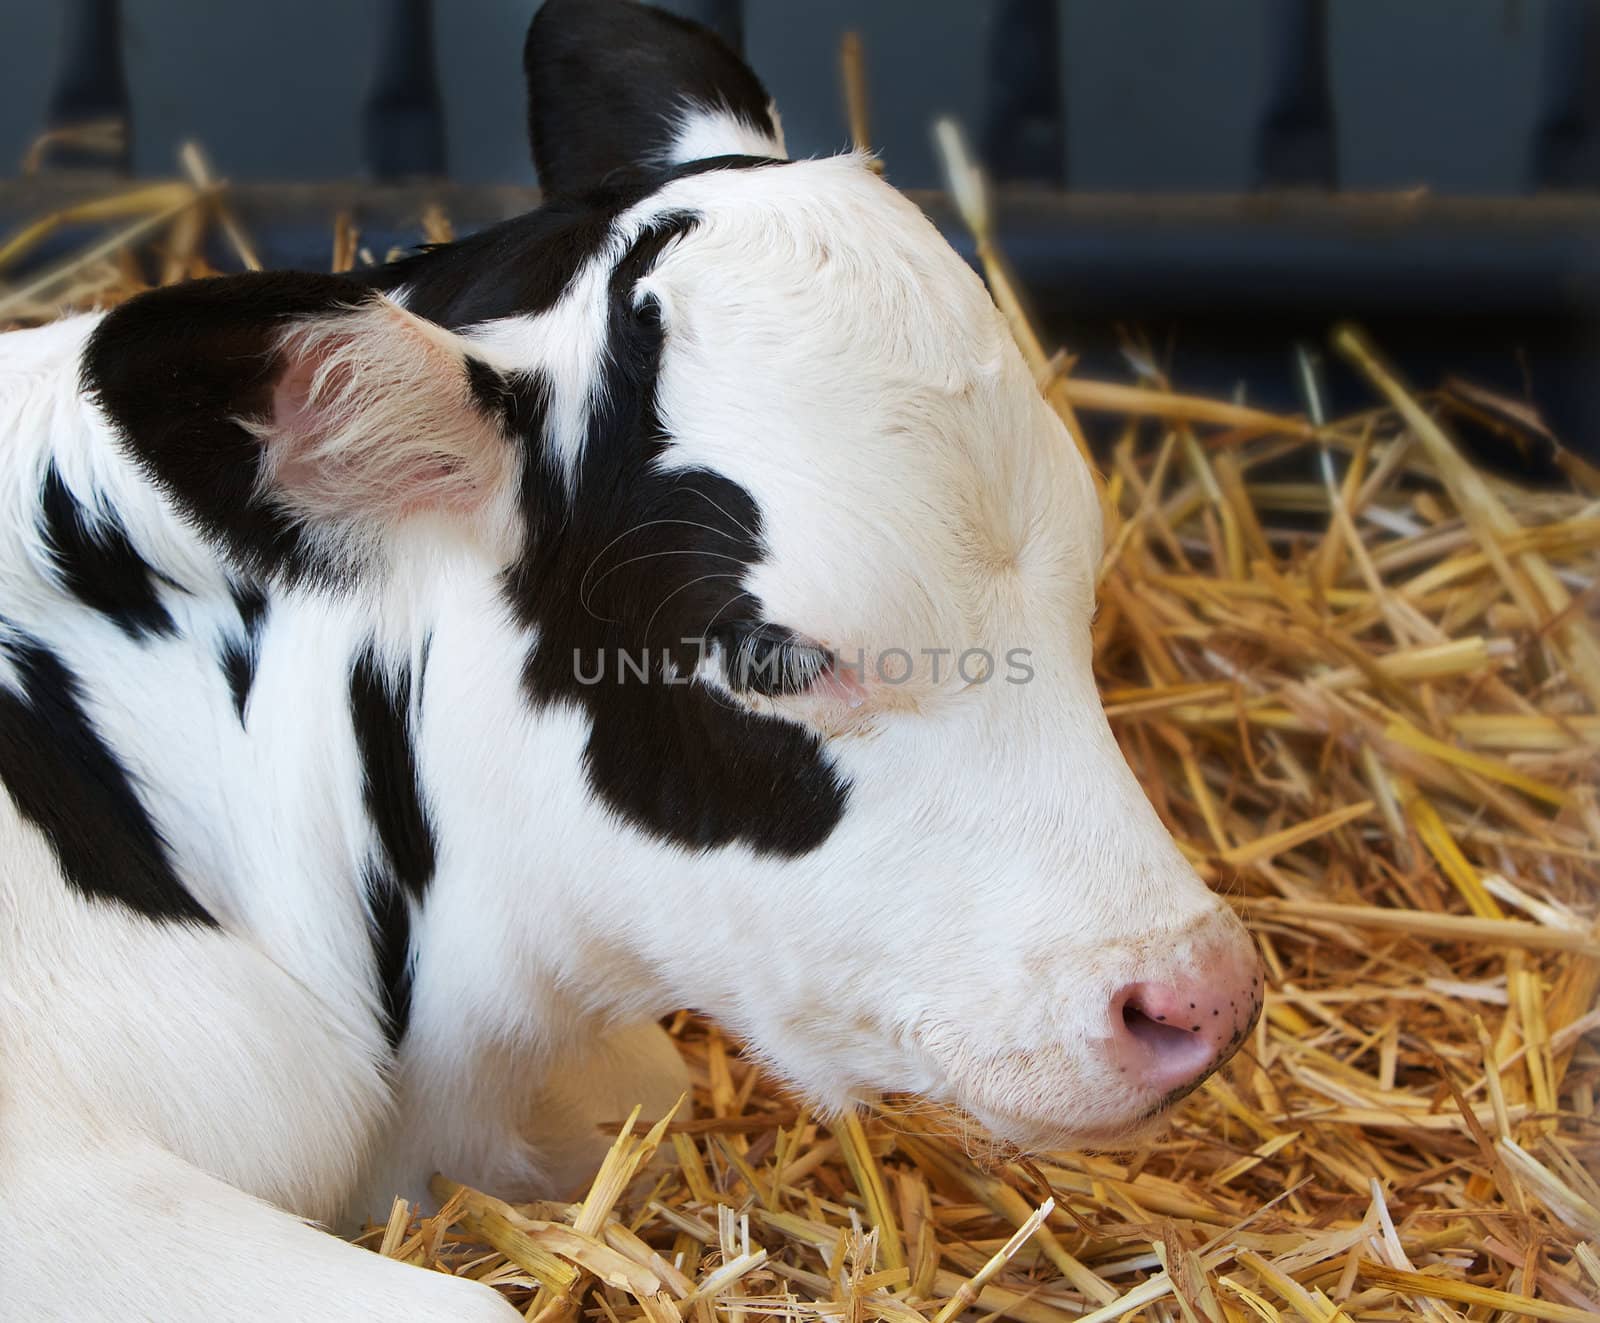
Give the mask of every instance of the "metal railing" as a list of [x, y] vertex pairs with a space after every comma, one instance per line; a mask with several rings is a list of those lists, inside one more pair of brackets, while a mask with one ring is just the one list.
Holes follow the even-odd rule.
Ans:
[[[997, 180], [1070, 188], [1057, 34], [1058, 0], [996, 0], [987, 57], [989, 92], [980, 136], [989, 169]], [[1338, 188], [1337, 113], [1328, 69], [1330, 0], [1276, 0], [1264, 9], [1267, 70], [1256, 138], [1256, 184], [1262, 188]], [[380, 182], [447, 176], [444, 117], [435, 50], [433, 0], [386, 0], [363, 113], [363, 155], [371, 178]], [[1600, 189], [1600, 0], [1543, 0], [1548, 10], [1528, 192]], [[44, 130], [62, 130], [93, 123], [130, 123], [134, 113], [124, 66], [120, 0], [60, 0], [66, 28]], [[679, 0], [675, 8], [713, 27], [736, 48], [742, 46], [744, 28], [742, 0]], [[127, 132], [121, 150], [93, 154], [66, 144], [48, 159], [52, 167], [92, 163], [127, 169]]]
[[[1202, 385], [1224, 390], [1246, 376], [1265, 398], [1294, 399], [1281, 348], [1285, 335], [1315, 334], [1339, 316], [1364, 318], [1420, 374], [1478, 362], [1508, 390], [1533, 377], [1538, 398], [1577, 445], [1600, 451], [1600, 0], [1545, 0], [1545, 37], [1526, 187], [1519, 197], [1487, 199], [1342, 191], [1337, 108], [1329, 68], [1331, 0], [1275, 0], [1264, 9], [1266, 65], [1254, 136], [1254, 191], [1238, 194], [1112, 196], [1075, 190], [1068, 154], [1056, 0], [993, 0], [987, 51], [987, 95], [976, 137], [996, 188], [996, 232], [1049, 331], [1103, 366], [1116, 358], [1122, 325], [1131, 321], [1179, 325]], [[416, 241], [416, 220], [426, 202], [439, 203], [462, 232], [530, 206], [532, 189], [450, 183], [435, 37], [433, 0], [386, 0], [362, 113], [362, 148], [369, 181], [318, 185], [237, 185], [230, 197], [271, 265], [325, 265], [329, 216], [339, 208], [356, 214], [372, 252]], [[104, 186], [75, 177], [87, 167], [126, 172], [131, 119], [119, 0], [62, 0], [66, 27], [45, 126], [54, 132], [40, 176], [0, 185], [0, 229]], [[680, 0], [672, 7], [710, 24], [737, 47], [743, 41], [744, 7], [739, 0]], [[971, 248], [954, 214], [937, 192], [916, 197], [960, 248]]]

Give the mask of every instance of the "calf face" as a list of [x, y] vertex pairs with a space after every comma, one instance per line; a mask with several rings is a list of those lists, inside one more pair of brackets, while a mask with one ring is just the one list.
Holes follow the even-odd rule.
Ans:
[[[550, 0], [529, 32], [530, 126], [547, 201], [532, 214], [362, 276], [243, 276], [157, 291], [108, 316], [85, 358], [85, 375], [131, 457], [234, 562], [300, 591], [405, 598], [449, 554], [498, 577], [497, 646], [515, 655], [516, 691], [473, 698], [508, 710], [443, 716], [431, 743], [482, 739], [464, 759], [508, 771], [465, 809], [437, 786], [432, 831], [494, 840], [506, 894], [517, 894], [519, 864], [556, 840], [594, 857], [582, 894], [562, 903], [606, 932], [619, 984], [716, 1012], [813, 1100], [842, 1108], [864, 1089], [908, 1088], [965, 1107], [1002, 1136], [1026, 1146], [1123, 1138], [1208, 1074], [1241, 1040], [1260, 1006], [1256, 960], [1240, 925], [1189, 869], [1130, 773], [1102, 713], [1091, 669], [1090, 625], [1102, 527], [1092, 478], [1060, 421], [1044, 403], [984, 288], [917, 209], [853, 156], [787, 163], [775, 114], [752, 73], [704, 31], [632, 4]], [[543, 802], [504, 806], [531, 728], [572, 731], [581, 801], [557, 824]]]

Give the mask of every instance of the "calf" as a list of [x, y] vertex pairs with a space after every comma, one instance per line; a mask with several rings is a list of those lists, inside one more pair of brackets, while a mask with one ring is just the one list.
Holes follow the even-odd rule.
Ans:
[[[422, 1197], [434, 1169], [516, 1196], [571, 1178], [598, 1119], [678, 1094], [683, 1070], [652, 1018], [683, 1004], [714, 1014], [815, 1105], [838, 1113], [872, 1089], [910, 1090], [958, 1106], [1023, 1148], [1119, 1141], [1140, 1133], [1231, 1053], [1257, 1014], [1258, 967], [1244, 930], [1187, 867], [1122, 760], [1094, 690], [1089, 629], [1101, 528], [1092, 477], [1031, 379], [982, 285], [915, 208], [853, 156], [786, 163], [778, 118], [753, 74], [704, 30], [630, 4], [550, 0], [529, 30], [530, 127], [545, 205], [485, 232], [358, 275], [264, 274], [196, 282], [0, 342], [0, 1315], [21, 1318], [515, 1319], [486, 1288], [378, 1258], [306, 1225], [385, 1210], [392, 1194]], [[65, 1227], [91, 1228], [95, 1259], [61, 1253]]]

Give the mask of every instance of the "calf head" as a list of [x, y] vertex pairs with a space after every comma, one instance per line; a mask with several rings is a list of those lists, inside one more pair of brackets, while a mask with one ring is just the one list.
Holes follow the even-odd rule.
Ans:
[[[517, 693], [485, 698], [576, 727], [582, 824], [558, 829], [591, 869], [572, 896], [537, 903], [591, 913], [660, 994], [714, 1011], [816, 1102], [840, 1108], [865, 1089], [914, 1090], [966, 1108], [1004, 1138], [1026, 1146], [1126, 1138], [1225, 1059], [1257, 1015], [1261, 986], [1249, 939], [1184, 861], [1132, 776], [1107, 725], [1092, 677], [1090, 631], [1102, 523], [1090, 472], [1035, 385], [982, 285], [919, 211], [855, 156], [786, 162], [777, 117], [754, 75], [709, 33], [638, 5], [550, 0], [529, 30], [530, 127], [546, 200], [536, 212], [364, 275], [231, 277], [153, 293], [111, 314], [94, 340], [85, 373], [129, 452], [233, 558], [306, 591], [357, 592], [425, 573], [448, 541], [497, 574], [520, 678]], [[508, 841], [556, 831], [533, 803], [499, 819], [435, 823]], [[513, 760], [528, 722], [506, 718], [506, 746], [481, 757]]]

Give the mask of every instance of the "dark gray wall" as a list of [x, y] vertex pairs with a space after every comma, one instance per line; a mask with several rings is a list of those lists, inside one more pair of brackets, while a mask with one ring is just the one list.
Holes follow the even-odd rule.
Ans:
[[1240, 191], [1252, 184], [1253, 132], [1263, 90], [1264, 10], [1273, 0], [1111, 0], [1066, 0], [1060, 32], [1067, 110], [1067, 150], [1072, 186], [1098, 190]]
[[60, 39], [61, 17], [55, 5], [8, 0], [0, 5], [0, 177], [16, 172], [22, 155], [41, 126]]
[[150, 174], [172, 169], [176, 144], [191, 136], [201, 141], [222, 173], [237, 177], [336, 177], [357, 172], [360, 159], [360, 114], [381, 0], [274, 0], [265, 4], [219, 3], [215, 0], [122, 0], [126, 26], [125, 55], [134, 115], [133, 160], [136, 173]]
[[[126, 59], [135, 108], [134, 163], [140, 174], [166, 174], [182, 137], [196, 136], [230, 177], [326, 179], [360, 174], [359, 110], [370, 74], [381, 0], [280, 0], [258, 4], [196, 0], [127, 0]], [[1545, 7], [1542, 0], [1334, 0], [1331, 45], [1344, 185], [1358, 189], [1426, 184], [1445, 192], [1512, 193], [1525, 185]], [[1070, 183], [1082, 189], [1232, 190], [1250, 183], [1253, 122], [1262, 89], [1264, 0], [1059, 0]], [[875, 138], [896, 181], [910, 187], [938, 182], [926, 125], [936, 113], [955, 113], [975, 128], [984, 94], [984, 45], [992, 7], [982, 0], [746, 0], [748, 55], [780, 103], [794, 153], [832, 152], [847, 142], [837, 68], [837, 37], [851, 25], [864, 32]], [[439, 63], [452, 174], [469, 181], [531, 181], [523, 139], [519, 48], [532, 0], [436, 0]], [[31, 0], [0, 0], [0, 174], [11, 173], [40, 125], [59, 46], [60, 8]]]
[[1545, 7], [1536, 0], [1478, 0], [1472, 3], [1401, 0], [1341, 0], [1333, 7], [1330, 37], [1334, 91], [1341, 114], [1340, 151], [1352, 181], [1365, 188], [1390, 188], [1429, 184], [1443, 192], [1498, 193], [1522, 191], [1528, 177], [1528, 149], [1535, 119]]

